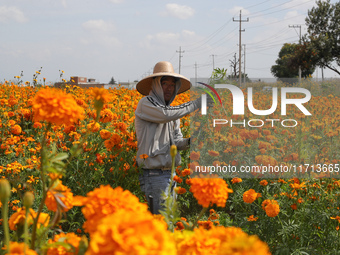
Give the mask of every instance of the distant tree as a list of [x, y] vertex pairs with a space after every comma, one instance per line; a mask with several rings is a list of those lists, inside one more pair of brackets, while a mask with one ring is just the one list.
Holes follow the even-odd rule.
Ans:
[[112, 85], [116, 84], [116, 82], [113, 77], [112, 77], [109, 83], [110, 84], [114, 84]]
[[236, 56], [236, 52], [233, 57], [234, 58], [228, 61], [230, 61], [231, 71], [232, 72], [229, 76], [230, 79], [237, 79], [239, 76], [238, 71], [239, 61]]
[[225, 81], [226, 77], [226, 75], [227, 69], [221, 68], [223, 69], [219, 68], [215, 68], [212, 73], [211, 77], [209, 78], [215, 83], [219, 83], [223, 81]]
[[308, 43], [298, 44], [291, 44], [285, 43], [281, 49], [279, 53], [279, 58], [275, 62], [277, 63], [271, 67], [271, 71], [274, 76], [281, 79], [286, 78], [294, 78], [298, 77], [299, 73], [299, 66], [301, 66], [301, 76], [306, 77], [310, 76], [315, 70], [315, 62], [313, 58], [313, 53], [310, 47], [308, 47]]
[[333, 4], [330, 3], [330, 0], [318, 0], [315, 7], [308, 11], [308, 15], [306, 19], [305, 18], [308, 33], [306, 37], [310, 43], [310, 47], [314, 50], [315, 54], [315, 61], [316, 65], [322, 67], [322, 68], [326, 67], [340, 75], [340, 6], [340, 2], [338, 1]]

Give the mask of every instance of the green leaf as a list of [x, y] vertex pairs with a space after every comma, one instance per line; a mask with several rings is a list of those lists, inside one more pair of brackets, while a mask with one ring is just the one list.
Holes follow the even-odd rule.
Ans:
[[60, 153], [56, 155], [52, 158], [51, 157], [51, 162], [61, 161], [66, 159], [68, 158], [68, 154], [66, 153]]

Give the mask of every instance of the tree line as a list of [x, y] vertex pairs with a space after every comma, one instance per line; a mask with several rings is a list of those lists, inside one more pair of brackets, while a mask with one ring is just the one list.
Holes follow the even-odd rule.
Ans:
[[330, 0], [318, 0], [315, 7], [308, 11], [308, 14], [305, 20], [307, 28], [307, 33], [301, 37], [301, 41], [297, 44], [293, 44], [285, 43], [280, 51], [275, 65], [271, 66], [271, 71], [274, 76], [278, 78], [296, 78], [299, 74], [299, 68], [301, 68], [301, 77], [305, 78], [313, 74], [316, 67], [327, 68], [340, 75], [340, 2], [337, 2], [331, 5]]

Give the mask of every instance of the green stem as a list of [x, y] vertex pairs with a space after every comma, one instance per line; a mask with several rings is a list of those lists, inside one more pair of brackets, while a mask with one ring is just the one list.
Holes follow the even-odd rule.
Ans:
[[[277, 215], [282, 228], [283, 230], [284, 228], [283, 223], [282, 222], [279, 216], [280, 215]], [[289, 238], [287, 234], [285, 234], [286, 238], [286, 240], [289, 240]]]
[[[171, 175], [170, 184], [168, 188], [168, 195], [169, 197], [171, 192], [171, 188], [173, 184], [174, 179], [173, 181], [173, 177], [175, 170], [175, 157], [173, 157], [172, 160], [172, 164]], [[174, 203], [175, 201], [175, 196], [174, 198]]]
[[43, 195], [36, 217], [34, 220], [32, 232], [32, 234], [31, 249], [34, 250], [35, 248], [36, 233], [37, 229], [38, 220], [44, 206], [47, 195], [47, 191], [46, 184], [44, 167], [45, 161], [45, 156], [46, 138], [48, 131], [51, 127], [51, 123], [48, 123], [42, 139], [41, 148], [40, 154], [41, 152], [40, 172], [42, 185], [42, 189]]
[[28, 245], [28, 222], [29, 208], [27, 207], [25, 207], [25, 215], [24, 230], [24, 244], [25, 242], [24, 250], [24, 254], [26, 255], [27, 247], [26, 245]]
[[200, 219], [205, 213], [208, 209], [210, 207], [203, 207], [195, 222], [193, 226], [193, 228], [198, 226], [198, 222]]
[[2, 212], [3, 224], [5, 239], [5, 243], [7, 251], [8, 254], [9, 252], [9, 231], [8, 214], [8, 198], [3, 198], [1, 202], [2, 202]]

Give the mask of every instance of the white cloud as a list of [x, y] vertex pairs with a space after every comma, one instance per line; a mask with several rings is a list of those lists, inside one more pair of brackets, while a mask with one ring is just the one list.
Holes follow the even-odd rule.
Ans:
[[66, 0], [61, 0], [61, 3], [64, 8], [68, 7], [67, 6]]
[[245, 15], [249, 15], [250, 13], [250, 12], [242, 7], [238, 6], [236, 6], [234, 7], [233, 8], [229, 10], [229, 13], [233, 15], [239, 15], [241, 9], [241, 11], [242, 16]]
[[23, 23], [27, 21], [27, 19], [22, 11], [17, 8], [18, 7], [12, 6], [0, 6], [0, 23], [7, 23], [11, 21], [14, 21], [19, 23]]
[[117, 4], [123, 3], [125, 0], [110, 0], [110, 2]]
[[196, 35], [195, 32], [187, 30], [183, 30], [182, 33], [183, 36], [186, 37], [192, 37]]
[[181, 19], [187, 19], [193, 16], [195, 11], [194, 9], [188, 6], [175, 4], [176, 3], [171, 3], [166, 5], [166, 11], [163, 13], [162, 14], [166, 16], [172, 16]]
[[84, 28], [92, 32], [100, 32], [109, 33], [115, 31], [115, 26], [112, 22], [108, 22], [100, 19], [101, 20], [90, 20], [82, 24]]
[[147, 38], [148, 41], [151, 42], [158, 44], [169, 44], [167, 43], [172, 42], [179, 39], [180, 35], [178, 33], [174, 33], [162, 32], [154, 35], [148, 35]]
[[195, 32], [187, 30], [184, 30], [178, 33], [166, 32], [162, 32], [154, 34], [150, 34], [146, 36], [144, 40], [142, 40], [139, 44], [142, 48], [153, 49], [176, 48], [183, 42], [188, 43], [192, 43], [201, 38], [198, 37]]
[[120, 40], [115, 37], [113, 33], [113, 32], [117, 31], [115, 26], [112, 22], [106, 21], [99, 19], [101, 20], [90, 20], [82, 24], [83, 28], [89, 32], [88, 36], [86, 38], [82, 38], [81, 41], [84, 44], [99, 44], [110, 47], [113, 46], [121, 46], [121, 44]]

